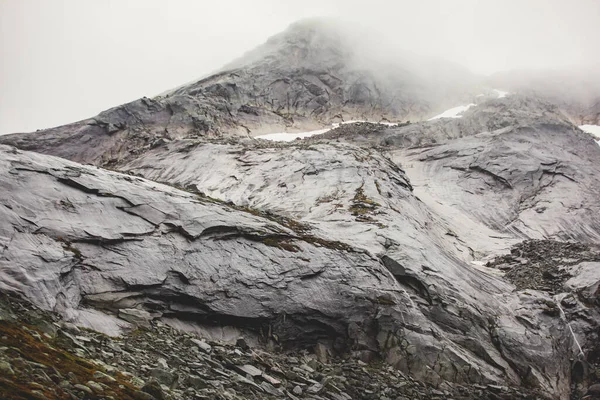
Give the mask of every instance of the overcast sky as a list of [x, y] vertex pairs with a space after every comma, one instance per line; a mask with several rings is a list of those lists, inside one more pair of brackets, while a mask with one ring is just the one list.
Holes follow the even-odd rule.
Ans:
[[317, 16], [335, 16], [347, 21], [356, 21], [395, 41], [399, 48], [442, 57], [463, 65], [475, 72], [485, 74], [515, 68], [557, 68], [600, 63], [600, 0], [365, 0], [210, 0], [0, 0], [0, 134], [28, 131], [60, 125], [95, 115], [105, 109], [144, 96], [152, 96], [211, 72], [257, 45], [298, 19]]

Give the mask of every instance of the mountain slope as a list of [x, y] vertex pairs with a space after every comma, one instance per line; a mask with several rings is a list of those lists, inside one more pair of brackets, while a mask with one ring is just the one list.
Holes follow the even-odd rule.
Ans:
[[[567, 363], [559, 362], [549, 369], [546, 360], [567, 360], [571, 346], [562, 321], [544, 314], [550, 299], [542, 293], [516, 294], [510, 285], [493, 276], [480, 273], [459, 260], [445, 236], [444, 228], [411, 193], [401, 173], [388, 164], [379, 184], [383, 194], [378, 196], [374, 182], [367, 180], [355, 188], [348, 219], [343, 211], [331, 224], [331, 230], [319, 225], [313, 232], [299, 222], [277, 222], [234, 209], [212, 200], [140, 179], [86, 167], [46, 156], [17, 152], [3, 146], [1, 171], [3, 258], [0, 267], [3, 290], [19, 291], [44, 308], [56, 310], [71, 320], [100, 329], [128, 325], [122, 320], [142, 324], [157, 317], [172, 324], [212, 330], [228, 326], [255, 334], [268, 331], [283, 346], [312, 346], [321, 341], [339, 352], [350, 351], [368, 361], [380, 357], [418, 379], [438, 385], [441, 381], [527, 384], [551, 394], [568, 392]], [[352, 159], [361, 152], [344, 146], [330, 151]], [[321, 237], [323, 231], [332, 234], [334, 228], [348, 240], [336, 241], [337, 236]], [[520, 335], [535, 335], [536, 342], [522, 343]], [[339, 167], [356, 170], [349, 159]], [[367, 251], [378, 240], [378, 254]], [[370, 176], [369, 167], [359, 166], [365, 177]], [[389, 227], [376, 228], [378, 223], [390, 223]], [[536, 321], [532, 327], [520, 320]], [[298, 157], [308, 163], [310, 157]]]
[[[0, 137], [0, 155], [0, 289], [21, 294], [44, 309], [56, 311], [70, 321], [112, 334], [139, 327], [149, 329], [166, 324], [225, 341], [242, 335], [254, 344], [280, 350], [323, 349], [338, 357], [350, 357], [377, 365], [383, 361], [415, 379], [441, 389], [455, 385], [521, 385], [551, 399], [567, 399], [574, 383], [575, 357], [594, 359], [599, 322], [596, 304], [598, 275], [594, 273], [594, 255], [556, 251], [551, 270], [537, 271], [536, 254], [523, 256], [530, 239], [576, 240], [588, 247], [600, 240], [600, 179], [597, 174], [600, 150], [591, 136], [578, 129], [563, 108], [532, 95], [474, 96], [476, 78], [460, 69], [399, 56], [371, 56], [355, 36], [319, 20], [298, 23], [214, 75], [179, 87], [154, 99], [143, 99], [108, 110], [89, 120], [40, 132]], [[371, 123], [347, 124], [322, 135], [285, 144], [251, 138], [258, 133], [289, 129], [310, 129], [349, 119], [384, 120], [425, 119], [453, 106], [473, 103], [461, 116], [391, 126]], [[485, 264], [524, 240], [513, 255]], [[513, 276], [534, 276], [531, 286]]]

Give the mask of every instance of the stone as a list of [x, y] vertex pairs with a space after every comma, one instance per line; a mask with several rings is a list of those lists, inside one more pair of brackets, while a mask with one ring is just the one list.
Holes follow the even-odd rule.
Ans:
[[238, 338], [236, 342], [236, 346], [237, 346], [242, 349], [242, 350], [247, 351], [251, 348], [249, 346], [247, 343], [244, 338]]
[[325, 344], [319, 342], [315, 347], [314, 351], [318, 361], [322, 363], [326, 363], [328, 361], [329, 355], [329, 350]]
[[324, 386], [323, 385], [319, 383], [315, 383], [307, 388], [307, 392], [311, 394], [319, 394], [324, 388]]
[[203, 389], [207, 387], [207, 384], [205, 379], [198, 376], [193, 375], [189, 375], [185, 381], [186, 384], [195, 389]]
[[314, 368], [313, 368], [307, 364], [301, 364], [300, 367], [303, 370], [311, 374], [315, 372]]
[[37, 397], [35, 398], [43, 399], [47, 399], [47, 398], [42, 391], [36, 390], [32, 390], [31, 393]]
[[161, 368], [154, 368], [149, 371], [151, 376], [157, 380], [161, 384], [163, 384], [169, 387], [175, 383], [178, 379], [177, 375], [168, 370]]
[[100, 371], [97, 371], [93, 373], [93, 378], [101, 382], [116, 382], [116, 379]]
[[235, 378], [237, 381], [245, 384], [255, 388], [262, 392], [264, 391], [264, 389], [251, 380], [241, 375], [237, 374], [235, 374]]
[[85, 385], [80, 384], [76, 384], [72, 386], [75, 388], [73, 389], [79, 390], [91, 395], [93, 392], [91, 388]]
[[104, 391], [104, 388], [98, 383], [93, 381], [89, 381], [86, 383], [86, 387], [87, 386], [95, 392], [98, 393], [100, 393]]
[[0, 360], [0, 372], [5, 375], [14, 375], [14, 372], [11, 366], [11, 364], [5, 361]]
[[165, 400], [166, 398], [164, 393], [161, 387], [159, 382], [155, 380], [151, 380], [145, 384], [141, 389], [141, 391], [150, 395], [154, 397], [155, 399], [160, 400]]
[[264, 391], [266, 393], [270, 394], [274, 396], [281, 396], [283, 393], [279, 390], [269, 383], [265, 381], [261, 382], [260, 386]]
[[190, 339], [193, 343], [197, 345], [199, 349], [206, 353], [210, 353], [212, 349], [212, 347], [207, 343], [203, 340], [200, 340], [192, 338], [193, 339]]
[[279, 387], [281, 385], [281, 381], [265, 373], [262, 373], [261, 378], [265, 380], [267, 382], [275, 387]]
[[135, 393], [136, 399], [143, 400], [156, 400], [161, 398], [157, 397], [156, 397], [148, 393], [141, 391], [136, 391]]
[[589, 386], [586, 393], [588, 395], [600, 396], [600, 384], [596, 384]]
[[160, 368], [164, 369], [168, 369], [169, 367], [168, 363], [167, 362], [164, 358], [160, 357], [157, 360], [157, 366]]
[[264, 373], [261, 370], [249, 364], [244, 364], [246, 365], [237, 366], [235, 367], [241, 374], [251, 376], [249, 377], [255, 378], [260, 376]]
[[138, 326], [148, 328], [150, 327], [150, 322], [153, 318], [152, 314], [147, 311], [138, 309], [119, 309], [119, 317]]
[[503, 386], [495, 385], [488, 384], [486, 388], [494, 392], [499, 393], [508, 391], [508, 388]]
[[293, 390], [292, 390], [294, 394], [298, 396], [302, 395], [303, 391], [301, 387], [297, 385], [295, 386], [294, 386]]
[[313, 369], [313, 371], [317, 369], [319, 364], [317, 360], [315, 358], [311, 358], [307, 361], [306, 365]]
[[575, 297], [571, 295], [569, 295], [567, 296], [561, 300], [561, 305], [566, 308], [572, 308], [576, 306], [577, 305], [577, 301]]

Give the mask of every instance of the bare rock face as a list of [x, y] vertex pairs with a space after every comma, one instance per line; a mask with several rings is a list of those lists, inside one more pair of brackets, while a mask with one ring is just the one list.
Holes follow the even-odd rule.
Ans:
[[558, 107], [531, 97], [515, 96], [483, 102], [467, 111], [462, 118], [434, 120], [397, 127], [364, 128], [369, 134], [343, 127], [326, 134], [325, 139], [313, 138], [313, 146], [321, 140], [336, 140], [358, 144], [367, 148], [377, 148], [405, 170], [411, 181], [415, 193], [437, 215], [449, 223], [454, 233], [469, 246], [474, 257], [480, 258], [497, 253], [511, 244], [528, 238], [541, 239], [547, 238], [593, 242], [600, 240], [600, 221], [599, 212], [600, 179], [596, 173], [600, 155], [600, 149], [591, 136], [573, 126]]
[[[23, 293], [37, 304], [97, 329], [126, 324], [106, 315], [126, 315], [125, 322], [159, 318], [202, 326], [230, 326], [249, 331], [268, 333], [284, 346], [310, 346], [325, 340], [335, 351], [351, 351], [368, 360], [379, 357], [422, 380], [438, 384], [445, 380], [486, 383], [497, 382], [529, 385], [547, 393], [567, 393], [571, 341], [562, 320], [544, 312], [552, 300], [541, 292], [513, 293], [513, 287], [492, 275], [482, 274], [461, 260], [462, 247], [448, 238], [446, 227], [413, 195], [405, 174], [386, 159], [350, 145], [323, 147], [318, 158], [314, 149], [290, 147], [288, 151], [265, 149], [243, 155], [239, 148], [220, 146], [247, 167], [265, 164], [265, 158], [288, 160], [290, 178], [287, 199], [270, 201], [286, 202], [300, 215], [331, 214], [311, 230], [307, 218], [302, 221], [270, 219], [232, 207], [205, 196], [189, 193], [139, 178], [109, 172], [2, 146], [1, 183], [3, 257], [0, 266], [2, 289]], [[298, 185], [314, 186], [319, 177], [322, 189], [339, 188], [329, 200], [314, 193], [321, 201], [299, 203]], [[296, 152], [296, 160], [314, 168], [299, 170], [289, 158]], [[271, 181], [262, 195], [286, 182]], [[360, 183], [348, 179], [357, 174], [364, 177]], [[203, 149], [209, 154], [218, 154], [218, 149]]]

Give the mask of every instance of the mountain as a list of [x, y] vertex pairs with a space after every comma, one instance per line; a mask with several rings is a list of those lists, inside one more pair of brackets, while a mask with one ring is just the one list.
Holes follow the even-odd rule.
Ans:
[[[91, 119], [43, 131], [0, 137], [0, 289], [21, 298], [11, 309], [40, 309], [44, 319], [58, 318], [75, 325], [124, 339], [98, 340], [93, 332], [79, 340], [96, 343], [86, 355], [102, 365], [112, 360], [114, 380], [131, 375], [136, 396], [184, 398], [407, 398], [564, 399], [594, 392], [599, 364], [600, 204], [600, 149], [592, 136], [580, 130], [564, 104], [518, 87], [507, 96], [495, 94], [478, 77], [450, 64], [367, 48], [360, 34], [322, 20], [300, 21], [215, 74], [150, 99], [143, 99], [108, 110]], [[372, 121], [343, 124], [321, 135], [285, 143], [254, 139], [262, 133], [320, 128], [351, 119]], [[190, 359], [183, 345], [198, 335], [211, 342], [189, 346], [210, 355]], [[143, 352], [128, 347], [130, 356], [114, 356], [115, 340], [144, 346]], [[349, 370], [375, 376], [374, 389], [363, 386]], [[456, 118], [428, 118], [468, 102]], [[177, 352], [161, 350], [161, 334], [167, 334]], [[10, 361], [10, 370], [31, 378], [18, 361]], [[84, 384], [95, 394], [96, 380], [77, 382], [70, 377], [69, 385]], [[140, 328], [152, 347], [134, 340]], [[304, 368], [292, 353], [312, 362]], [[147, 388], [161, 382], [156, 392]]]
[[60, 127], [17, 136], [3, 136], [0, 142], [84, 162], [109, 164], [153, 146], [157, 141], [191, 138], [216, 138], [236, 136], [254, 136], [266, 133], [329, 126], [332, 122], [364, 119], [377, 122], [382, 120], [397, 121], [414, 120], [434, 115], [459, 101], [469, 99], [478, 93], [476, 78], [464, 69], [434, 60], [375, 52], [360, 41], [346, 39], [352, 27], [340, 26], [328, 20], [317, 19], [299, 22], [214, 75], [183, 86], [152, 99], [145, 98], [107, 110], [92, 118]]

